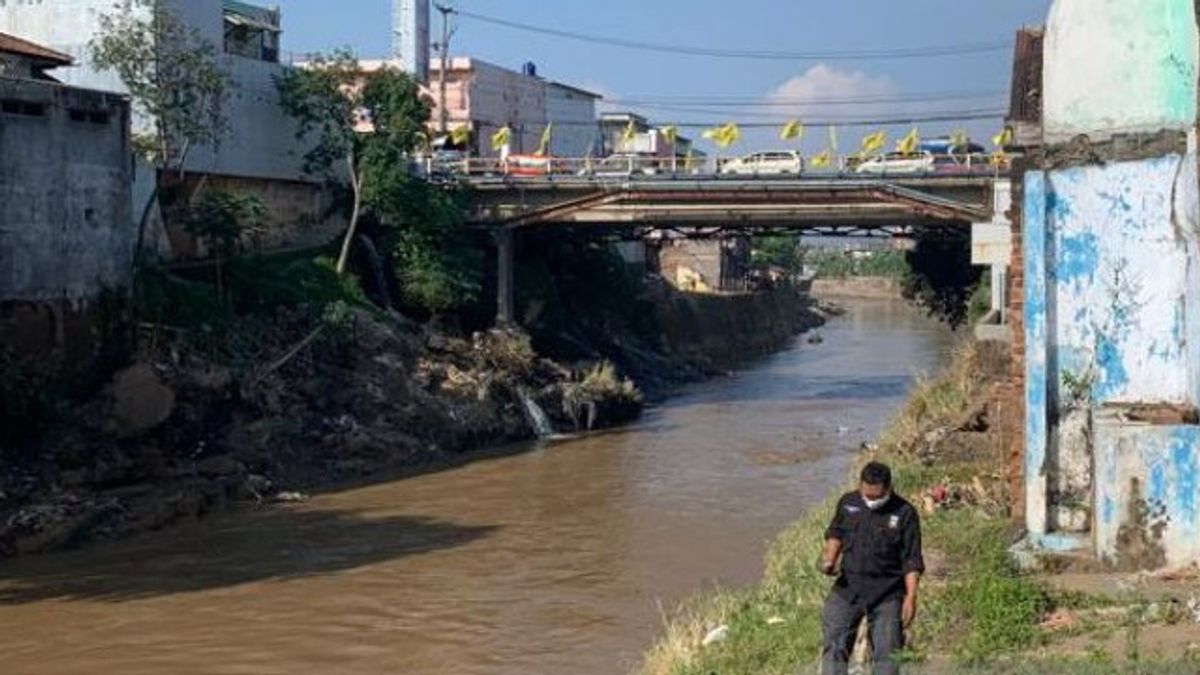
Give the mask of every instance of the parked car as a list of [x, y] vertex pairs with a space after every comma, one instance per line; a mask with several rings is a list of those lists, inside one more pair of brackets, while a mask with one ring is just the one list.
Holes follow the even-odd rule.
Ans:
[[751, 154], [743, 157], [732, 159], [722, 164], [719, 168], [719, 173], [729, 175], [798, 175], [804, 171], [804, 159], [798, 151], [769, 151]]
[[657, 158], [640, 156], [635, 154], [616, 154], [592, 162], [578, 171], [578, 175], [602, 178], [625, 178], [642, 175], [654, 175], [658, 173]]
[[906, 175], [930, 173], [934, 171], [936, 162], [935, 156], [927, 151], [914, 154], [908, 153], [891, 153], [881, 156], [869, 158], [857, 163], [853, 169], [855, 173], [867, 175]]

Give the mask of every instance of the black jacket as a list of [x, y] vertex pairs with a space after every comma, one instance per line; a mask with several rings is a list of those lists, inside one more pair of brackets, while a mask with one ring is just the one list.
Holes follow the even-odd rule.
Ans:
[[825, 538], [839, 540], [843, 543], [841, 574], [834, 588], [850, 601], [870, 606], [905, 593], [904, 577], [911, 572], [924, 573], [919, 516], [915, 508], [903, 498], [893, 494], [888, 502], [875, 511], [870, 510], [859, 492], [855, 491], [841, 497]]

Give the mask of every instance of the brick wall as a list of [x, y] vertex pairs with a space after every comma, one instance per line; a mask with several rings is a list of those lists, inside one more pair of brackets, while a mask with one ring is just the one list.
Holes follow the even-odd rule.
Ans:
[[1008, 473], [1011, 513], [1016, 522], [1024, 522], [1024, 497], [1025, 395], [1025, 335], [1023, 241], [1024, 176], [1029, 167], [1029, 159], [1019, 159], [1013, 167], [1013, 203], [1009, 215], [1012, 225], [1012, 249], [1008, 279], [1008, 300], [1009, 320], [1013, 336], [1010, 381], [1004, 388], [1005, 432], [1010, 444]]

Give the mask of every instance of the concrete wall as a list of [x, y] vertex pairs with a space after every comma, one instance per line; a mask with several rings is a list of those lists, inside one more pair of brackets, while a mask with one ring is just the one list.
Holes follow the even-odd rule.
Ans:
[[1200, 396], [1200, 341], [1188, 338], [1200, 333], [1200, 192], [1195, 137], [1199, 40], [1192, 0], [1056, 0], [1047, 27], [1045, 51], [1045, 145], [1042, 166], [1025, 174], [1020, 225], [1023, 241], [1025, 419], [1024, 492], [1027, 530], [1035, 537], [1059, 533], [1091, 534], [1096, 553], [1125, 565], [1152, 567], [1200, 560], [1195, 524], [1200, 517], [1200, 494], [1194, 475], [1200, 459], [1200, 427], [1191, 426]]
[[114, 95], [76, 89], [52, 83], [0, 79], [0, 102], [20, 102], [41, 107], [42, 115], [0, 113], [0, 301], [61, 302], [74, 306], [84, 305], [105, 289], [128, 285], [136, 230], [130, 213], [132, 172], [127, 130], [129, 109], [123, 98]]
[[1131, 569], [1185, 566], [1200, 559], [1200, 462], [1196, 450], [1200, 445], [1200, 427], [1192, 425], [1170, 425], [1162, 426], [1132, 425], [1114, 416], [1101, 416], [1097, 421], [1095, 434], [1097, 523], [1095, 537], [1097, 552], [1102, 558], [1120, 568]]
[[[310, 145], [296, 139], [297, 124], [280, 110], [273, 78], [283, 72], [285, 66], [223, 53], [220, 60], [230, 73], [234, 85], [227, 114], [232, 129], [217, 149], [203, 148], [191, 154], [187, 167], [189, 171], [233, 176], [301, 181], [310, 179], [303, 171], [302, 157]], [[74, 56], [78, 65], [56, 71], [55, 76], [69, 84], [119, 92], [126, 90], [114, 74], [91, 67], [88, 45], [99, 29], [99, 17], [113, 10], [114, 0], [40, 0], [36, 3], [1, 0], [0, 5], [0, 30], [50, 47]], [[169, 0], [169, 6], [185, 24], [196, 29], [221, 52], [223, 48], [223, 13], [221, 0]], [[147, 129], [148, 122], [140, 119], [134, 128]]]
[[1192, 128], [1196, 119], [1197, 43], [1195, 9], [1192, 0], [1056, 0], [1050, 13], [1045, 40], [1045, 136], [1048, 143], [1065, 141], [1078, 134], [1090, 134], [1094, 140], [1125, 131]]
[[551, 152], [552, 156], [574, 158], [600, 155], [600, 141], [596, 113], [596, 99], [573, 89], [553, 83], [547, 83], [545, 100], [547, 120], [555, 124], [552, 137]]

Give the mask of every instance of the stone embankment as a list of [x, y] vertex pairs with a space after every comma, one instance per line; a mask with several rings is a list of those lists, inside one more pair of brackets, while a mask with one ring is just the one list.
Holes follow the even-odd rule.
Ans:
[[808, 300], [788, 288], [759, 294], [720, 298], [671, 296], [657, 303], [664, 343], [651, 350], [629, 348], [619, 359], [561, 363], [538, 357], [525, 333], [496, 331], [455, 338], [396, 316], [357, 310], [348, 324], [314, 336], [305, 320], [282, 315], [222, 346], [166, 340], [142, 351], [136, 364], [117, 374], [103, 393], [65, 413], [61, 427], [27, 451], [6, 456], [0, 475], [0, 557], [51, 551], [160, 528], [238, 503], [258, 504], [303, 499], [303, 490], [399, 476], [405, 472], [445, 466], [470, 458], [472, 452], [532, 439], [547, 422], [557, 432], [577, 432], [623, 424], [641, 414], [644, 387], [659, 394], [684, 381], [727, 370], [748, 357], [781, 347], [795, 334], [823, 321]]
[[890, 277], [846, 277], [844, 278], [819, 278], [814, 280], [812, 284], [812, 293], [815, 297], [823, 298], [893, 299], [898, 300], [903, 299], [903, 292], [900, 279]]

